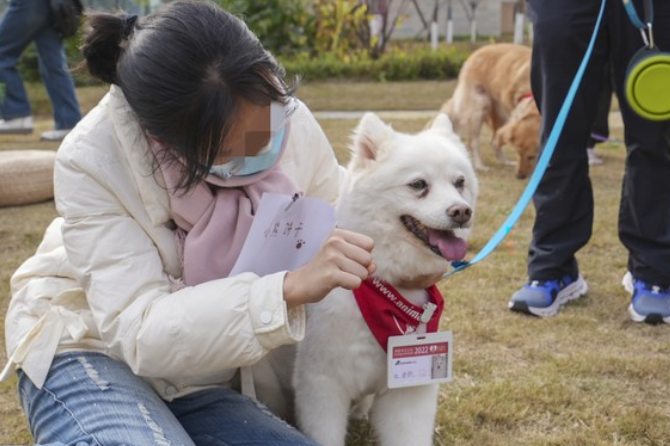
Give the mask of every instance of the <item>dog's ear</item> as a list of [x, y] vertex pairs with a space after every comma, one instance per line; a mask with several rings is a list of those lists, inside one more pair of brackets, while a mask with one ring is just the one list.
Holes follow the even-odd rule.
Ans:
[[446, 136], [452, 136], [454, 133], [453, 125], [450, 119], [446, 113], [440, 112], [434, 119], [430, 128], [430, 130], [437, 132]]
[[352, 159], [375, 160], [377, 157], [379, 148], [386, 141], [391, 138], [394, 132], [391, 126], [385, 124], [375, 113], [367, 112], [363, 116], [354, 132], [352, 150]]
[[492, 144], [493, 148], [498, 149], [502, 148], [505, 144], [510, 144], [514, 145], [514, 123], [507, 123], [507, 124], [498, 129], [493, 136], [492, 140]]

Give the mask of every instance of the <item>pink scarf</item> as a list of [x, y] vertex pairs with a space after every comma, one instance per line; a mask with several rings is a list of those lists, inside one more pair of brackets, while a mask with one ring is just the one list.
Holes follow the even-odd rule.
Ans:
[[[177, 162], [161, 163], [160, 167], [169, 193], [172, 216], [178, 228], [175, 234], [177, 245], [182, 257], [184, 285], [190, 286], [216, 279], [224, 278], [228, 276], [240, 253], [250, 228], [259, 203], [264, 191], [292, 195], [300, 192], [297, 186], [282, 171], [279, 162], [268, 170], [244, 177], [235, 177], [225, 180], [211, 175], [185, 193], [175, 188], [181, 176], [183, 165]], [[162, 148], [157, 144], [152, 144], [152, 150], [156, 155]], [[288, 132], [281, 149], [283, 155], [288, 139]]]
[[[389, 337], [392, 336], [416, 333], [421, 321], [420, 319], [424, 309], [408, 301], [394, 288], [389, 284], [374, 277], [362, 282], [361, 286], [353, 291], [354, 295], [362, 315], [369, 328], [383, 349], [386, 351]], [[440, 318], [444, 305], [444, 300], [436, 285], [434, 285], [426, 289], [430, 297], [430, 302], [438, 306], [426, 324], [427, 333], [433, 333], [438, 331]]]

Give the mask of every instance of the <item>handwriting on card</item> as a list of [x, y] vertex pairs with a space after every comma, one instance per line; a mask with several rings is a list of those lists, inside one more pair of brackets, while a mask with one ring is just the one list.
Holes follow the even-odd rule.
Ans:
[[247, 272], [252, 272], [262, 276], [280, 271], [292, 271], [306, 264], [314, 255], [335, 227], [336, 220], [333, 207], [323, 200], [311, 197], [301, 198], [278, 194], [265, 193], [262, 197], [249, 233], [231, 275]]
[[281, 219], [273, 222], [265, 229], [264, 234], [265, 238], [272, 237], [276, 237], [280, 236], [297, 238], [302, 230], [303, 228], [303, 222], [301, 221], [296, 222], [291, 220]]

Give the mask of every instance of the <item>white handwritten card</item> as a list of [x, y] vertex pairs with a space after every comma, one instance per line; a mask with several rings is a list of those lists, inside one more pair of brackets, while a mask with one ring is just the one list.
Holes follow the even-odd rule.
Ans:
[[249, 233], [246, 239], [239, 257], [230, 274], [232, 275], [244, 272], [252, 272], [261, 276], [284, 270], [292, 271], [304, 265], [312, 258], [335, 227], [336, 219], [333, 207], [325, 201], [313, 197], [297, 198], [279, 194], [265, 193], [260, 202]]

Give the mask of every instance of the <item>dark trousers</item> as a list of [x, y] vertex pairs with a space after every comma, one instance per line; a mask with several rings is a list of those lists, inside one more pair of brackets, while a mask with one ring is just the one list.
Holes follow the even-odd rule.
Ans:
[[[670, 285], [670, 121], [654, 122], [645, 120], [634, 113], [624, 98], [624, 82], [628, 63], [635, 52], [644, 45], [639, 32], [630, 22], [620, 0], [608, 0], [603, 21], [592, 56], [550, 163], [534, 197], [536, 215], [528, 262], [528, 274], [531, 280], [544, 280], [576, 274], [578, 269], [575, 253], [590, 240], [594, 212], [593, 193], [589, 175], [586, 147], [597, 109], [602, 83], [606, 81], [605, 66], [609, 61], [624, 123], [627, 152], [621, 197], [618, 227], [620, 240], [629, 251], [628, 268], [636, 278], [658, 285]], [[546, 141], [590, 40], [600, 6], [601, 0], [529, 0], [534, 16], [534, 41], [531, 80], [534, 96], [542, 113], [542, 147]], [[670, 0], [654, 0], [654, 34], [657, 45], [664, 51], [670, 51]], [[640, 2], [636, 2], [639, 14], [643, 17]]]
[[606, 77], [601, 84], [601, 90], [598, 102], [597, 109], [590, 135], [587, 147], [592, 148], [597, 144], [603, 142], [609, 138], [609, 124], [608, 120], [611, 107], [613, 91], [612, 87], [611, 72], [607, 65], [605, 68]]

